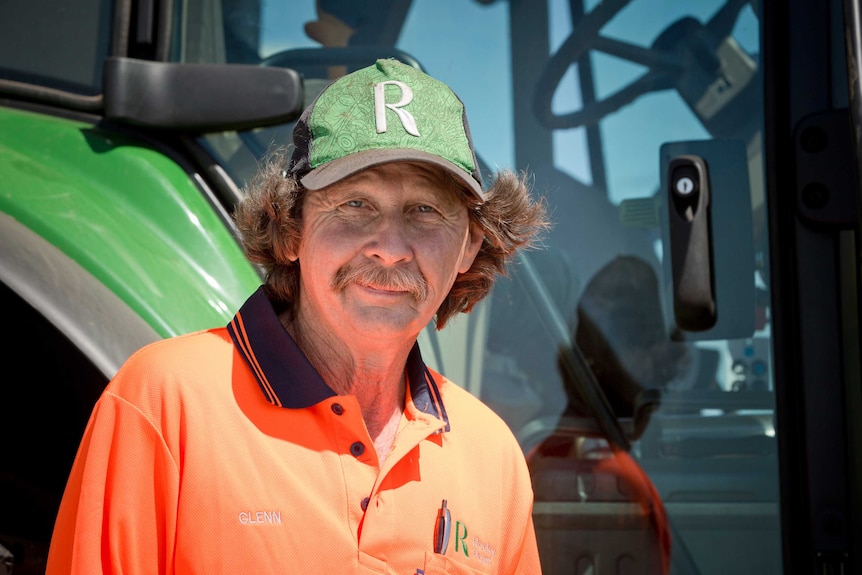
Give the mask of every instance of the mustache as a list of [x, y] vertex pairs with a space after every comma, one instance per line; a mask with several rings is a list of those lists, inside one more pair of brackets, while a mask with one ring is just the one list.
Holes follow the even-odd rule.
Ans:
[[428, 288], [424, 278], [419, 272], [413, 272], [403, 268], [384, 268], [369, 262], [354, 264], [348, 264], [337, 270], [332, 282], [332, 287], [339, 292], [346, 288], [349, 284], [355, 283], [380, 289], [394, 291], [405, 291], [411, 294], [416, 302], [422, 302], [427, 298]]

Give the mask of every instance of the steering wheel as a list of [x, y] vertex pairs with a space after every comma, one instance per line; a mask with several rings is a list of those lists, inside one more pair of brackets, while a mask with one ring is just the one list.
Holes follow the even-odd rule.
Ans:
[[[600, 30], [632, 0], [605, 0], [576, 22], [570, 35], [548, 61], [537, 81], [533, 99], [533, 109], [540, 125], [550, 129], [560, 129], [591, 125], [639, 97], [648, 93], [677, 87], [687, 79], [693, 67], [713, 78], [720, 69], [721, 64], [716, 55], [717, 47], [731, 32], [739, 13], [749, 0], [729, 0], [705, 25], [688, 16], [675, 22], [662, 32], [649, 48], [642, 47], [600, 35]], [[608, 54], [647, 67], [648, 72], [604, 99], [584, 102], [580, 110], [561, 114], [554, 113], [551, 104], [554, 95], [564, 75], [572, 63], [577, 63], [591, 50]]]

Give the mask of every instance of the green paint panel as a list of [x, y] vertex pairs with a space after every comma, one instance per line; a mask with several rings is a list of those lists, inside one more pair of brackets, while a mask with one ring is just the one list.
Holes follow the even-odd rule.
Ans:
[[183, 168], [145, 143], [84, 123], [0, 107], [0, 210], [10, 215], [68, 254], [131, 306], [162, 335], [167, 336], [226, 324], [243, 301], [262, 282], [224, 223]]

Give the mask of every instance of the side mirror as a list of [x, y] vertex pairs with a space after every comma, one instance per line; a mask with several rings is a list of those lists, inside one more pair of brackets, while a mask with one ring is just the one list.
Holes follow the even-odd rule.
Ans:
[[289, 122], [301, 115], [303, 101], [303, 83], [299, 74], [292, 69], [239, 64], [191, 64], [156, 62], [120, 57], [106, 58], [104, 69], [104, 111], [106, 119], [114, 122], [148, 128], [201, 133], [249, 129]]

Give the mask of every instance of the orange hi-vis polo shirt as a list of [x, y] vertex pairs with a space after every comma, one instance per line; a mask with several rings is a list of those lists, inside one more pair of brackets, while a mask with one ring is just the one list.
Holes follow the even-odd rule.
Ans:
[[[522, 451], [505, 423], [475, 397], [424, 365], [417, 345], [409, 356], [407, 397], [402, 421], [388, 458], [380, 465], [355, 397], [334, 394], [285, 331], [261, 288], [246, 301], [229, 326], [159, 341], [136, 352], [113, 378], [92, 412], [61, 503], [48, 558], [47, 575], [152, 574], [424, 574], [538, 574], [540, 567], [532, 518], [532, 487]], [[449, 513], [444, 530], [437, 515]]]

